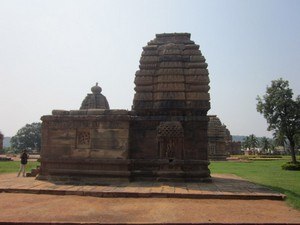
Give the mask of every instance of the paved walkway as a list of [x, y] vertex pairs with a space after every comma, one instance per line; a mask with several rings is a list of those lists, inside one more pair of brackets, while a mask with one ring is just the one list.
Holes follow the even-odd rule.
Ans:
[[45, 225], [66, 224], [70, 225], [85, 224], [142, 224], [146, 225], [155, 224], [217, 224], [300, 224], [300, 212], [287, 206], [284, 201], [277, 201], [283, 199], [284, 195], [242, 179], [233, 175], [213, 175], [212, 183], [189, 183], [143, 182], [121, 183], [105, 186], [56, 184], [48, 181], [39, 181], [29, 177], [16, 177], [16, 174], [5, 174], [0, 176], [0, 224], [26, 224]]
[[11, 193], [47, 194], [60, 195], [74, 195], [83, 196], [106, 197], [123, 197], [144, 198], [155, 197], [178, 198], [201, 199], [253, 199], [283, 200], [285, 196], [279, 193], [273, 191], [265, 187], [252, 183], [234, 175], [223, 175], [213, 174], [211, 183], [185, 183], [163, 182], [130, 182], [116, 183], [113, 185], [74, 185], [59, 183], [54, 183], [47, 181], [40, 181], [30, 177], [16, 177], [16, 174], [5, 174], [0, 176], [0, 192]]

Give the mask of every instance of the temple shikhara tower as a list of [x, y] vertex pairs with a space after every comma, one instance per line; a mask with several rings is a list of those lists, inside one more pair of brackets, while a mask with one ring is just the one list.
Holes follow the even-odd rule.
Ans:
[[143, 48], [139, 68], [135, 75], [135, 94], [131, 111], [110, 109], [105, 96], [101, 94], [102, 88], [96, 84], [92, 89], [92, 93], [87, 95], [79, 110], [53, 110], [52, 115], [42, 116], [42, 136], [41, 169], [39, 179], [52, 179], [83, 180], [87, 182], [106, 182], [123, 180], [192, 181], [204, 181], [210, 179], [210, 172], [208, 168], [208, 120], [207, 112], [210, 108], [209, 83], [207, 64], [197, 44], [192, 41], [189, 33], [174, 33], [170, 34], [159, 34]]
[[199, 45], [190, 40], [190, 34], [186, 33], [173, 34], [157, 34], [155, 39], [151, 41], [144, 47], [140, 61], [140, 70], [136, 71], [135, 82], [135, 94], [133, 104], [133, 110], [138, 118], [132, 121], [130, 141], [131, 147], [130, 157], [134, 159], [133, 164], [133, 171], [134, 176], [142, 178], [148, 177], [155, 177], [160, 179], [173, 177], [188, 180], [199, 180], [209, 177], [207, 147], [208, 143], [207, 134], [208, 119], [207, 112], [210, 109], [209, 84], [207, 65], [204, 57], [199, 49]]

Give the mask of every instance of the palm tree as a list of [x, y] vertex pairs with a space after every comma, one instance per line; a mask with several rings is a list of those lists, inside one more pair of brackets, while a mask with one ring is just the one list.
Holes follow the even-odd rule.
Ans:
[[264, 137], [262, 137], [260, 141], [260, 145], [262, 149], [263, 152], [266, 152], [270, 149], [271, 145], [271, 144], [268, 138]]
[[287, 140], [284, 134], [278, 131], [277, 131], [274, 133], [273, 134], [275, 146], [283, 146], [284, 150], [284, 152], [287, 152], [286, 148], [287, 142]]
[[253, 150], [255, 154], [255, 149], [257, 146], [258, 148], [258, 141], [257, 137], [253, 134], [249, 135], [249, 142], [251, 150]]
[[249, 136], [248, 136], [244, 138], [242, 144], [244, 149], [248, 150], [249, 148], [250, 150], [251, 144], [250, 146], [250, 141]]

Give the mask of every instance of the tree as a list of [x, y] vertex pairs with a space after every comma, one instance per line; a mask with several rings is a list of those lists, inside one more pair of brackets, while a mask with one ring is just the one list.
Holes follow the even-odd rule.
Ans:
[[271, 147], [271, 143], [268, 138], [264, 137], [263, 136], [260, 140], [260, 146], [263, 152], [267, 152]]
[[244, 139], [242, 144], [244, 148], [251, 150], [253, 150], [254, 154], [255, 153], [255, 149], [258, 145], [258, 141], [257, 137], [253, 134], [250, 135], [245, 138]]
[[19, 151], [23, 150], [24, 149], [35, 149], [39, 151], [40, 151], [41, 147], [41, 123], [33, 123], [31, 124], [27, 124], [19, 130], [18, 131], [16, 135], [11, 138], [11, 146]]
[[250, 146], [250, 141], [249, 136], [248, 136], [244, 138], [242, 143], [243, 147], [243, 148], [248, 149], [250, 149], [251, 145]]
[[257, 147], [258, 147], [258, 141], [257, 137], [253, 134], [249, 135], [249, 143], [251, 148], [254, 149]]
[[263, 97], [257, 96], [257, 111], [262, 114], [267, 121], [268, 125], [268, 130], [273, 131], [278, 134], [281, 135], [289, 141], [291, 153], [292, 162], [297, 163], [295, 151], [296, 137], [300, 132], [300, 95], [293, 101], [293, 91], [289, 87], [289, 82], [284, 80], [281, 77], [280, 79], [272, 81], [271, 87], [267, 87], [266, 93]]

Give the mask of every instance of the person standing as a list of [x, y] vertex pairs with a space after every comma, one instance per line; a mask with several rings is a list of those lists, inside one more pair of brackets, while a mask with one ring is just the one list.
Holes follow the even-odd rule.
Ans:
[[18, 176], [19, 178], [21, 171], [23, 175], [23, 177], [25, 177], [26, 167], [26, 165], [28, 161], [29, 155], [28, 155], [26, 150], [23, 150], [23, 151], [20, 157], [21, 159], [20, 169], [18, 173]]

